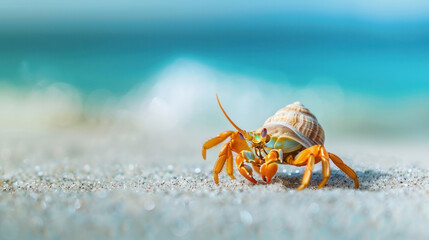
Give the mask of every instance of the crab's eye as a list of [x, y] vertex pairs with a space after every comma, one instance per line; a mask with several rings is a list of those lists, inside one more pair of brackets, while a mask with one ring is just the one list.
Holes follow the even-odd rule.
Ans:
[[265, 143], [268, 143], [270, 140], [270, 136], [268, 134], [265, 139]]
[[267, 129], [265, 128], [263, 128], [261, 132], [261, 137], [264, 138], [267, 136]]
[[245, 139], [242, 133], [240, 132], [239, 131], [239, 135], [241, 139], [245, 140]]

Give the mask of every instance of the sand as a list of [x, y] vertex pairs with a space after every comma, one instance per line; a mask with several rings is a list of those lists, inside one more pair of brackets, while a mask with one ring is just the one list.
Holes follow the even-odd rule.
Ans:
[[3, 133], [0, 142], [0, 239], [235, 239], [429, 239], [429, 175], [428, 164], [423, 141], [416, 144], [376, 144], [369, 142], [332, 140], [329, 144], [330, 150], [343, 157], [344, 161], [356, 171], [360, 180], [359, 190], [353, 189], [353, 181], [337, 168], [332, 165], [332, 175], [325, 188], [315, 190], [321, 179], [320, 166], [316, 166], [309, 188], [299, 192], [294, 189], [300, 184], [303, 168], [288, 166], [281, 168], [271, 184], [252, 185], [235, 171], [236, 180], [231, 180], [222, 172], [219, 185], [214, 184], [211, 171], [218, 149], [209, 152], [208, 161], [203, 161], [199, 154], [199, 146], [188, 148], [181, 156], [173, 150], [149, 158], [142, 139], [112, 134], [71, 131], [67, 133], [32, 134], [26, 133]]

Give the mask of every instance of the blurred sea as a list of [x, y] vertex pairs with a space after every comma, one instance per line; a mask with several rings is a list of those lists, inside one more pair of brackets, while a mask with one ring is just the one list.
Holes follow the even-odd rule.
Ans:
[[79, 126], [87, 124], [129, 127], [136, 126], [146, 132], [173, 131], [182, 129], [178, 135], [202, 129], [215, 133], [230, 127], [218, 109], [215, 98], [217, 92], [232, 118], [247, 130], [257, 128], [278, 109], [297, 100], [301, 101], [316, 114], [328, 134], [339, 135], [353, 135], [378, 138], [425, 138], [429, 132], [429, 30], [425, 21], [391, 22], [322, 17], [307, 19], [304, 15], [287, 20], [272, 17], [261, 22], [257, 19], [247, 21], [246, 24], [222, 22], [200, 24], [187, 22], [176, 25], [171, 22], [152, 24], [127, 24], [106, 28], [101, 25], [78, 27], [71, 25], [33, 25], [16, 27], [5, 24], [0, 24], [0, 129], [5, 130], [15, 129], [38, 130], [48, 128]]

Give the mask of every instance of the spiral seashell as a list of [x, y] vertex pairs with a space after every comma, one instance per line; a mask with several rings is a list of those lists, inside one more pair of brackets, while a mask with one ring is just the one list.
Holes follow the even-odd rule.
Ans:
[[307, 148], [314, 145], [324, 145], [325, 136], [324, 131], [322, 127], [317, 120], [317, 119], [303, 104], [299, 102], [295, 102], [277, 111], [274, 115], [267, 119], [262, 128], [266, 128], [269, 134], [273, 136], [282, 137], [282, 136], [289, 137], [298, 142]]

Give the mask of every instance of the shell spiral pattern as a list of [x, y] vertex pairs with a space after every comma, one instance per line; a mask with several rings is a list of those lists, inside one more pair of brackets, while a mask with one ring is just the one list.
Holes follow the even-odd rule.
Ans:
[[267, 119], [264, 125], [267, 129], [270, 134], [279, 136], [282, 135], [289, 135], [292, 139], [296, 140], [302, 144], [305, 148], [315, 145], [324, 145], [325, 136], [324, 131], [317, 119], [303, 104], [299, 102], [295, 102], [277, 111], [274, 115]]

